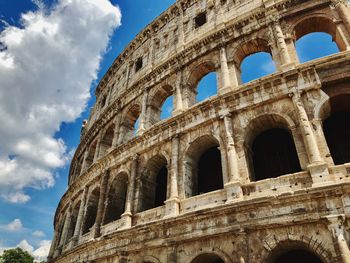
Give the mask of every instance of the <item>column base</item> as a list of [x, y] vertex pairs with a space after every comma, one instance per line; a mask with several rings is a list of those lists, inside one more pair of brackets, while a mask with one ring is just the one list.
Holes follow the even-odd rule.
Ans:
[[242, 200], [243, 200], [243, 192], [241, 187], [241, 183], [239, 181], [236, 181], [227, 183], [224, 186], [225, 191], [226, 190], [227, 195], [227, 199], [226, 203], [230, 203], [235, 202]]
[[123, 220], [123, 223], [121, 227], [119, 228], [122, 229], [126, 229], [131, 228], [132, 224], [132, 213], [130, 212], [126, 212], [121, 215], [121, 219]]
[[328, 184], [331, 180], [328, 169], [328, 167], [327, 163], [323, 162], [319, 163], [317, 163], [308, 165], [307, 168], [312, 178], [313, 183], [312, 186], [319, 186]]
[[179, 200], [176, 196], [175, 198], [171, 198], [165, 201], [165, 214], [164, 219], [169, 218], [177, 216], [179, 213]]
[[100, 225], [95, 225], [93, 228], [93, 238], [97, 238], [100, 237], [100, 233], [101, 235], [100, 230]]
[[281, 65], [281, 67], [282, 71], [286, 71], [289, 70], [294, 69], [296, 65], [294, 65], [296, 64], [292, 62], [290, 63]]
[[226, 86], [218, 90], [218, 95], [222, 95], [231, 91], [233, 91], [233, 88], [230, 86]]
[[172, 116], [175, 116], [180, 114], [185, 110], [181, 109], [175, 109], [174, 111], [173, 109]]

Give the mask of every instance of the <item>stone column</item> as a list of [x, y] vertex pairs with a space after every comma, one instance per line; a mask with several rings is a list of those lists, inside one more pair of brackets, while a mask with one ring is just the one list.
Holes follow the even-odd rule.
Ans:
[[340, 16], [349, 34], [350, 32], [350, 9], [346, 0], [331, 0], [332, 4], [330, 5], [336, 9]]
[[101, 223], [103, 215], [105, 199], [106, 195], [106, 192], [108, 181], [110, 171], [107, 168], [103, 174], [101, 180], [101, 185], [99, 199], [98, 203], [96, 219], [94, 229], [94, 238], [96, 238], [100, 236], [100, 231]]
[[336, 26], [338, 32], [340, 37], [341, 37], [342, 42], [343, 40], [344, 47], [339, 47], [341, 51], [348, 50], [350, 50], [350, 44], [347, 37], [348, 33], [346, 32], [345, 31], [343, 28], [344, 27], [343, 24], [339, 23], [337, 23]]
[[81, 233], [82, 225], [84, 214], [85, 209], [86, 205], [86, 201], [87, 197], [88, 189], [86, 186], [83, 191], [81, 203], [79, 208], [77, 220], [76, 225], [74, 230], [73, 239], [74, 245], [77, 243]]
[[234, 141], [233, 137], [233, 133], [232, 120], [230, 114], [224, 116], [224, 123], [226, 135], [227, 143], [228, 170], [229, 174], [228, 178], [229, 182], [225, 184], [225, 188], [227, 191], [227, 202], [232, 202], [238, 199], [243, 198], [243, 194], [241, 186], [238, 165], [238, 159]]
[[100, 149], [103, 133], [101, 130], [97, 137], [96, 148], [95, 150], [93, 162], [95, 162], [99, 159], [100, 155]]
[[84, 172], [88, 167], [86, 167], [86, 160], [88, 157], [89, 153], [89, 149], [87, 147], [84, 153], [83, 158], [82, 168], [80, 173], [81, 175], [83, 171]]
[[125, 210], [123, 214], [121, 215], [122, 219], [126, 222], [122, 228], [130, 228], [132, 225], [132, 217], [133, 207], [134, 187], [137, 173], [139, 156], [137, 154], [133, 156], [131, 165], [131, 169], [130, 180], [128, 184], [127, 195], [125, 206]]
[[178, 27], [179, 32], [178, 47], [178, 51], [180, 51], [184, 48], [185, 40], [184, 30], [183, 23], [183, 12], [181, 8], [181, 5], [178, 6], [179, 10], [179, 14]]
[[143, 93], [142, 104], [139, 128], [138, 127], [137, 134], [140, 135], [144, 132], [146, 128], [147, 114], [147, 104], [148, 94], [148, 90], [145, 90]]
[[121, 120], [121, 115], [122, 114], [118, 113], [115, 118], [114, 123], [115, 127], [114, 130], [114, 134], [112, 144], [112, 148], [116, 148], [118, 144], [119, 136]]
[[171, 217], [175, 216], [179, 214], [178, 182], [179, 164], [178, 158], [179, 156], [179, 146], [180, 142], [179, 135], [175, 135], [172, 139], [172, 148], [171, 163], [171, 167], [170, 172], [171, 170], [170, 181], [170, 192], [169, 199], [165, 201], [165, 207], [166, 211], [165, 213], [165, 217]]
[[273, 26], [273, 29], [275, 34], [276, 40], [280, 55], [281, 55], [281, 68], [282, 70], [286, 70], [296, 67], [294, 66], [296, 65], [292, 64], [290, 56], [288, 50], [285, 40], [284, 35], [282, 31], [281, 27], [278, 21], [276, 21]]
[[64, 246], [66, 244], [68, 231], [70, 225], [71, 219], [71, 205], [70, 205], [67, 210], [67, 215], [66, 213], [65, 221], [62, 232], [60, 241], [59, 242], [59, 246]]
[[183, 102], [181, 86], [182, 84], [182, 68], [180, 68], [177, 73], [177, 77], [175, 85], [175, 103], [174, 107], [173, 114], [174, 115], [180, 114], [183, 110]]
[[[305, 109], [301, 100], [300, 91], [296, 87], [294, 92], [290, 94], [292, 98], [293, 103], [297, 113], [301, 130], [308, 157], [309, 161], [308, 169], [312, 177], [314, 185], [324, 183], [329, 180], [329, 174], [328, 170], [327, 165], [323, 160], [320, 153], [315, 137], [314, 133], [309, 120]], [[299, 78], [303, 78], [300, 75]], [[297, 82], [300, 83], [300, 81]]]
[[224, 46], [222, 46], [220, 50], [220, 55], [221, 73], [222, 83], [222, 87], [219, 87], [219, 94], [223, 94], [233, 89], [232, 88], [232, 87], [230, 79], [229, 71], [228, 67], [226, 54], [226, 50]]
[[239, 70], [234, 61], [230, 64], [229, 68], [229, 72], [232, 88], [233, 90], [239, 87], [240, 81], [239, 82], [240, 75]]
[[346, 218], [344, 214], [339, 214], [341, 215], [330, 215], [325, 217], [328, 221], [329, 225], [328, 224], [328, 228], [332, 233], [333, 237], [338, 247], [339, 253], [341, 257], [342, 261], [342, 263], [350, 263], [350, 251], [344, 236], [344, 226], [345, 218]]

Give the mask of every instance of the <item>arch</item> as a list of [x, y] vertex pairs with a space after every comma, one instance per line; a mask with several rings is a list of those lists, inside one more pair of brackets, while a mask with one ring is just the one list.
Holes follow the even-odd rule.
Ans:
[[298, 262], [319, 263], [323, 263], [327, 262], [323, 255], [319, 254], [303, 242], [299, 241], [292, 241], [283, 241], [279, 242], [275, 248], [271, 251], [267, 257], [266, 263], [290, 263]]
[[196, 64], [191, 68], [189, 72], [190, 72], [187, 79], [187, 84], [186, 97], [188, 106], [192, 106], [193, 105], [197, 102], [196, 98], [198, 87], [198, 85], [203, 78], [207, 75], [212, 72], [216, 72], [218, 67], [216, 62], [212, 60], [205, 60]]
[[256, 181], [270, 178], [274, 178], [284, 174], [294, 173], [301, 171], [301, 168], [293, 137], [291, 131], [290, 123], [283, 116], [276, 114], [271, 115], [262, 115], [252, 120], [246, 128], [246, 135], [245, 140], [247, 161], [250, 172], [251, 179]]
[[198, 256], [190, 262], [193, 263], [224, 263], [226, 262], [217, 255], [212, 253], [206, 253]]
[[85, 234], [89, 232], [91, 227], [93, 227], [95, 223], [96, 217], [97, 216], [98, 202], [100, 194], [100, 190], [97, 186], [90, 194], [87, 203], [87, 205], [84, 221], [82, 232], [82, 234]]
[[139, 207], [138, 211], [143, 211], [160, 206], [164, 205], [164, 202], [167, 198], [167, 185], [168, 171], [167, 167], [168, 163], [164, 155], [159, 154], [155, 156], [148, 160], [144, 171], [142, 175], [141, 183], [140, 188], [140, 198]]
[[163, 85], [150, 94], [150, 98], [148, 106], [148, 120], [150, 125], [152, 125], [160, 121], [161, 119], [162, 107], [164, 103], [167, 99], [168, 98], [173, 95], [173, 87], [169, 85]]
[[88, 154], [85, 160], [85, 167], [86, 169], [90, 167], [93, 164], [96, 150], [97, 148], [97, 140], [95, 140], [91, 145], [88, 150]]
[[76, 203], [72, 210], [71, 214], [71, 218], [70, 223], [67, 234], [66, 243], [73, 237], [76, 226], [77, 221], [80, 208], [81, 203], [80, 201]]
[[142, 261], [140, 262], [145, 263], [160, 263], [160, 261], [156, 258], [152, 256], [144, 256]]
[[[185, 196], [188, 197], [216, 190], [223, 188], [223, 176], [221, 158], [220, 150], [218, 148], [220, 145], [218, 140], [213, 135], [204, 135], [191, 142], [189, 147], [186, 152], [185, 159], [185, 165], [184, 169], [185, 173]], [[207, 161], [211, 158], [210, 162]]]
[[[214, 248], [201, 249], [201, 251], [200, 252], [195, 254], [195, 255], [190, 262], [191, 263], [212, 263], [217, 262], [232, 263], [232, 261], [230, 257], [224, 252], [218, 248], [216, 247], [212, 247]], [[215, 260], [213, 261], [209, 261], [211, 260]], [[220, 260], [219, 261], [215, 261], [216, 260]], [[209, 259], [208, 261], [206, 260]]]
[[349, 104], [350, 98], [350, 94], [344, 94], [340, 95], [337, 95], [330, 98], [330, 114], [323, 122], [323, 127], [324, 133], [333, 161], [336, 165], [350, 162], [350, 109]]
[[136, 125], [138, 120], [141, 113], [141, 106], [137, 103], [132, 105], [125, 111], [123, 119], [121, 125], [121, 129], [120, 133], [121, 139], [121, 143], [127, 142], [129, 140], [133, 137], [136, 132]]
[[115, 125], [113, 124], [111, 124], [106, 130], [104, 133], [104, 134], [100, 143], [100, 150], [99, 154], [100, 156], [104, 156], [112, 146], [114, 135], [115, 131], [114, 133]]
[[103, 224], [107, 224], [116, 220], [120, 219], [122, 214], [124, 213], [127, 193], [128, 183], [128, 177], [127, 173], [123, 172], [120, 172], [114, 179], [111, 183], [109, 188], [107, 197], [106, 198], [107, 203], [106, 204], [106, 208], [103, 221]]
[[346, 50], [346, 43], [338, 29], [334, 21], [330, 18], [321, 14], [309, 16], [304, 17], [299, 20], [293, 25], [292, 24], [293, 30], [294, 40], [295, 42], [302, 37], [308, 34], [317, 32], [321, 32], [326, 33], [332, 36], [332, 40], [336, 43], [340, 51]]
[[242, 83], [246, 83], [248, 82], [262, 77], [273, 73], [276, 71], [276, 66], [271, 54], [267, 52], [257, 52], [246, 57], [242, 60], [240, 71], [241, 69], [241, 79]]
[[241, 43], [237, 46], [233, 56], [234, 63], [239, 67], [236, 68], [241, 68], [241, 65], [244, 59], [250, 55], [260, 52], [264, 52], [268, 53], [272, 55], [272, 52], [269, 44], [267, 40], [262, 38], [256, 38], [242, 43]]
[[[238, 70], [238, 76], [242, 76], [240, 82], [246, 82], [253, 79], [261, 77], [265, 75], [273, 73], [276, 69], [275, 63], [273, 58], [273, 54], [268, 40], [258, 37], [253, 39], [239, 44], [234, 52], [233, 59], [235, 66]], [[252, 67], [244, 67], [244, 62], [248, 61], [248, 66], [250, 65], [249, 60], [253, 60], [255, 67], [260, 70], [251, 76], [247, 74], [246, 70], [252, 70]], [[261, 54], [265, 54], [266, 58], [260, 58]], [[264, 65], [259, 65], [263, 62]], [[265, 74], [262, 74], [263, 71], [265, 71]], [[262, 66], [260, 68], [256, 66]]]

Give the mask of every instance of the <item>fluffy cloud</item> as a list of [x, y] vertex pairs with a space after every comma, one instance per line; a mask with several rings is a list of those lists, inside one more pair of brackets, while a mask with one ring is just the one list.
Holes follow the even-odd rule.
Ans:
[[22, 230], [23, 229], [23, 225], [20, 219], [14, 219], [13, 221], [8, 224], [4, 226], [1, 226], [0, 228], [5, 230], [7, 231], [14, 232], [18, 232]]
[[38, 230], [35, 231], [31, 234], [36, 237], [44, 237], [45, 235], [46, 234], [42, 231]]
[[48, 11], [38, 0], [39, 9], [22, 15], [22, 27], [7, 26], [0, 34], [0, 176], [0, 197], [11, 202], [27, 202], [30, 198], [24, 190], [28, 187], [40, 189], [54, 185], [54, 169], [65, 165], [69, 158], [69, 154], [64, 142], [54, 137], [63, 121], [68, 122], [74, 121], [84, 109], [89, 98], [89, 88], [91, 83], [96, 77], [101, 56], [107, 47], [110, 36], [115, 28], [120, 25], [121, 14], [119, 8], [114, 6], [107, 0], [58, 0], [57, 5]]
[[49, 240], [43, 240], [39, 242], [39, 245], [37, 249], [34, 249], [34, 247], [28, 243], [28, 241], [24, 239], [16, 246], [28, 252], [29, 253], [34, 257], [36, 261], [41, 261], [46, 260], [47, 257], [50, 249], [51, 243], [51, 241]]

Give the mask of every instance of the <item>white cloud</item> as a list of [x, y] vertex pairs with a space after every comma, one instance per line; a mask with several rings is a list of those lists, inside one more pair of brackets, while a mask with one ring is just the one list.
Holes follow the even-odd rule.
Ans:
[[41, 261], [46, 260], [47, 256], [48, 256], [51, 244], [51, 241], [49, 240], [41, 240], [39, 246], [36, 250], [33, 251], [33, 255], [37, 261]]
[[28, 243], [28, 241], [24, 239], [15, 247], [17, 247], [21, 248], [29, 253], [35, 257], [33, 258], [37, 261], [41, 261], [46, 260], [47, 257], [50, 249], [51, 243], [51, 241], [49, 240], [41, 240], [39, 243], [39, 247], [36, 249], [34, 249], [34, 247]]
[[34, 250], [34, 247], [30, 245], [27, 241], [28, 240], [23, 240], [15, 247], [18, 247], [32, 254]]
[[0, 227], [8, 231], [13, 232], [18, 232], [22, 230], [23, 229], [23, 225], [20, 219], [14, 219], [13, 221], [3, 227]]
[[62, 121], [69, 122], [74, 121], [84, 109], [89, 98], [89, 88], [92, 81], [96, 78], [100, 60], [107, 47], [111, 33], [120, 23], [121, 14], [118, 8], [114, 6], [107, 0], [58, 0], [57, 5], [51, 10], [46, 10], [41, 6], [42, 1], [36, 1], [40, 9], [22, 15], [22, 27], [7, 26], [0, 34], [0, 44], [6, 48], [0, 49], [0, 184], [0, 197], [10, 202], [27, 202], [30, 198], [24, 189], [28, 187], [39, 189], [53, 186], [55, 178], [53, 170], [66, 164], [70, 156], [69, 151], [62, 140], [54, 137]]
[[261, 65], [261, 69], [264, 73], [265, 71], [265, 74], [270, 74], [276, 71], [276, 67], [274, 62], [275, 61], [271, 60], [266, 63]]
[[32, 235], [38, 237], [44, 237], [45, 235], [45, 233], [43, 231], [37, 230], [33, 232]]

